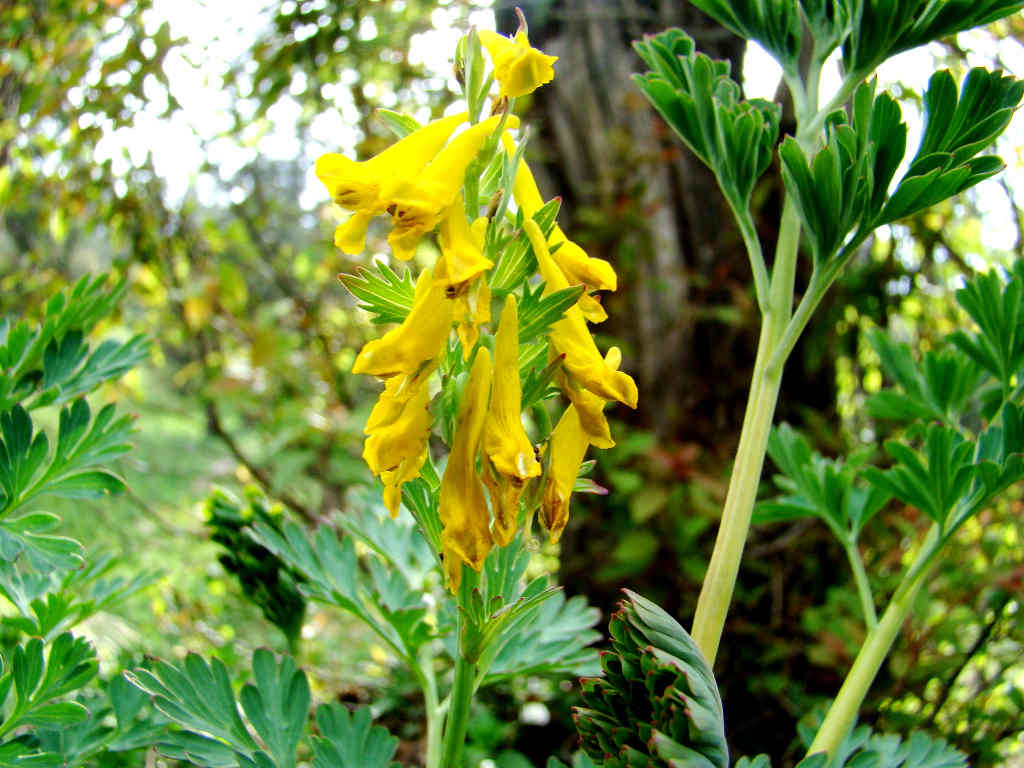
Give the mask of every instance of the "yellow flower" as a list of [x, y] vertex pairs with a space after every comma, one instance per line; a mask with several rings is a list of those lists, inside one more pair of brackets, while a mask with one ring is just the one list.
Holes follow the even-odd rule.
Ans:
[[487, 219], [483, 217], [477, 218], [471, 227], [468, 221], [462, 196], [457, 193], [455, 201], [445, 213], [441, 219], [438, 239], [442, 254], [434, 268], [434, 279], [445, 284], [450, 293], [458, 293], [464, 285], [493, 266], [493, 262], [483, 256], [482, 252], [487, 223]]
[[325, 154], [316, 161], [315, 174], [323, 182], [332, 198], [341, 207], [354, 211], [353, 215], [338, 227], [335, 233], [335, 244], [347, 254], [357, 254], [364, 249], [366, 228], [372, 218], [386, 211], [391, 202], [381, 195], [384, 186], [399, 176], [415, 177], [443, 147], [457, 127], [468, 119], [466, 112], [429, 123], [366, 161], [358, 162], [335, 153]]
[[551, 435], [548, 446], [550, 460], [541, 502], [539, 520], [548, 531], [552, 541], [557, 543], [568, 520], [570, 498], [589, 443], [589, 437], [583, 429], [575, 406], [570, 405], [563, 414]]
[[[638, 394], [636, 385], [628, 374], [615, 370], [602, 358], [588, 329], [584, 318], [577, 305], [568, 309], [562, 319], [553, 325], [548, 336], [550, 345], [557, 354], [564, 355], [563, 367], [580, 385], [595, 395], [606, 400], [617, 400], [632, 408], [636, 407]], [[569, 286], [568, 282], [558, 266], [553, 260], [538, 224], [532, 219], [524, 219], [524, 227], [538, 262], [539, 270], [545, 282], [545, 295]]]
[[[486, 139], [500, 123], [501, 117], [495, 116], [469, 128], [452, 139], [419, 173], [398, 175], [383, 188], [383, 197], [395, 206], [392, 216], [393, 229], [388, 238], [396, 258], [406, 261], [412, 257], [421, 237], [437, 225], [443, 212], [451, 206], [463, 184], [467, 167], [477, 155]], [[513, 117], [509, 117], [506, 122], [511, 126], [519, 124]]]
[[[560, 228], [555, 225], [548, 239], [549, 251], [570, 284], [584, 284], [589, 292], [580, 297], [578, 305], [588, 321], [596, 323], [606, 319], [607, 315], [599, 301], [588, 293], [597, 290], [615, 291], [617, 287], [617, 276], [611, 265], [605, 260], [588, 256], [578, 244], [568, 239]], [[544, 203], [533, 175], [525, 161], [520, 161], [513, 186], [513, 197], [525, 218], [532, 218]], [[502, 143], [510, 157], [516, 150], [509, 133], [502, 133]]]
[[513, 98], [531, 93], [539, 87], [551, 81], [554, 76], [553, 64], [559, 57], [546, 55], [531, 46], [525, 32], [520, 29], [512, 39], [488, 30], [478, 30], [481, 42], [492, 59], [495, 77], [500, 87], [499, 97]]
[[492, 396], [484, 433], [484, 450], [497, 473], [497, 478], [485, 470], [484, 479], [490, 491], [494, 513], [493, 533], [496, 543], [503, 547], [511, 541], [516, 530], [520, 498], [526, 481], [541, 474], [541, 468], [521, 421], [521, 388], [519, 372], [517, 303], [513, 296], [509, 295], [502, 310], [494, 345], [494, 367]]
[[394, 376], [388, 379], [384, 389], [367, 422], [364, 432], [368, 437], [364, 446], [363, 457], [374, 474], [381, 478], [385, 486], [384, 497], [385, 504], [393, 516], [397, 515], [401, 497], [401, 485], [417, 477], [426, 457], [432, 419], [428, 409], [429, 394], [426, 382], [429, 372], [415, 376]]
[[453, 592], [457, 591], [461, 576], [461, 566], [463, 561], [479, 572], [492, 543], [489, 527], [490, 515], [484, 490], [476, 470], [476, 463], [487, 413], [491, 374], [490, 354], [482, 347], [478, 352], [460, 401], [451, 451], [441, 483], [439, 505], [439, 514], [443, 527], [441, 541], [449, 587]]
[[[563, 372], [558, 377], [561, 389], [575, 407], [577, 411], [583, 431], [587, 434], [591, 445], [603, 449], [614, 447], [615, 443], [611, 436], [610, 428], [603, 412], [606, 401], [596, 395], [581, 387]], [[605, 362], [612, 370], [617, 370], [621, 362], [621, 352], [618, 347], [611, 347], [605, 357]]]
[[448, 337], [453, 319], [453, 303], [445, 297], [444, 286], [434, 281], [430, 270], [424, 270], [417, 283], [412, 310], [401, 325], [389, 331], [381, 338], [369, 341], [360, 352], [354, 363], [352, 372], [357, 374], [364, 373], [386, 378], [400, 374], [415, 375], [423, 365], [439, 356]]
[[485, 279], [481, 276], [468, 286], [463, 286], [454, 298], [454, 319], [457, 324], [456, 331], [462, 346], [464, 359], [468, 359], [479, 337], [479, 326], [490, 321], [491, 317], [490, 311], [491, 299], [490, 289]]

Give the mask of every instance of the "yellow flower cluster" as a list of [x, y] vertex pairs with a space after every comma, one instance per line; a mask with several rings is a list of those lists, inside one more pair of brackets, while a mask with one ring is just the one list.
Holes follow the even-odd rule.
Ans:
[[[440, 486], [438, 513], [443, 526], [441, 541], [449, 588], [457, 589], [463, 562], [478, 571], [493, 545], [506, 546], [516, 534], [525, 489], [539, 477], [535, 498], [539, 520], [557, 541], [567, 521], [570, 497], [587, 448], [614, 445], [602, 408], [610, 399], [635, 407], [638, 393], [632, 378], [617, 369], [621, 356], [615, 347], [602, 358], [586, 324], [606, 318], [594, 291], [616, 289], [617, 279], [610, 263], [589, 256], [555, 225], [547, 238], [533, 217], [544, 205], [529, 167], [520, 162], [512, 192], [547, 295], [574, 285], [586, 286], [582, 297], [547, 332], [549, 358], [560, 363], [556, 381], [570, 402], [544, 447], [535, 448], [523, 425], [517, 292], [506, 295], [492, 340], [480, 343], [480, 329], [491, 321], [491, 293], [487, 277], [498, 254], [487, 252], [487, 228], [498, 224], [467, 210], [462, 190], [465, 173], [490, 137], [497, 138], [510, 157], [515, 154], [515, 116], [499, 115], [469, 126], [467, 112], [431, 122], [370, 159], [360, 163], [334, 153], [318, 159], [315, 170], [335, 202], [353, 213], [336, 231], [335, 244], [350, 255], [364, 250], [367, 225], [374, 216], [390, 213], [392, 225], [388, 240], [396, 259], [410, 260], [423, 236], [437, 229], [441, 257], [418, 277], [411, 310], [400, 325], [366, 344], [356, 358], [352, 371], [382, 378], [386, 385], [365, 426], [364, 459], [384, 485], [384, 502], [392, 514], [398, 514], [402, 485], [418, 477], [427, 457], [432, 426], [430, 379], [441, 365], [454, 325], [469, 372], [458, 400], [448, 461]], [[553, 59], [530, 47], [523, 30], [512, 39], [481, 32], [481, 40], [492, 59], [500, 99], [525, 94], [551, 80]]]

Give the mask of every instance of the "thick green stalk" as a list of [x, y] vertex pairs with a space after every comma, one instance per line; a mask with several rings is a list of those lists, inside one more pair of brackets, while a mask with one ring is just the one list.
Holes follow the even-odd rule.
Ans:
[[784, 208], [770, 290], [739, 444], [716, 542], [698, 601], [691, 635], [710, 665], [714, 663], [749, 529], [781, 381], [781, 365], [773, 369], [768, 367], [790, 316], [800, 229], [799, 217], [788, 199]]
[[866, 695], [912, 607], [913, 602], [926, 579], [938, 548], [938, 526], [934, 526], [923, 544], [920, 552], [896, 591], [877, 626], [869, 634], [807, 753], [809, 755], [826, 751], [831, 759], [856, 721], [857, 715]]
[[475, 665], [462, 657], [461, 648], [455, 666], [453, 686], [449, 699], [449, 707], [445, 730], [441, 761], [440, 765], [444, 768], [458, 768], [461, 764], [461, 756], [468, 726], [470, 707], [474, 690], [475, 672]]

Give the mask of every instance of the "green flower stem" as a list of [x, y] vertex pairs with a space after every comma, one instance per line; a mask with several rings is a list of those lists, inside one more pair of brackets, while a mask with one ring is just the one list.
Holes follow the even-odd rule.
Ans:
[[427, 644], [422, 647], [418, 655], [418, 664], [412, 666], [413, 672], [420, 684], [423, 691], [426, 716], [426, 768], [441, 768], [443, 709], [439, 704], [434, 667], [434, 657]]
[[872, 593], [862, 558], [855, 542], [844, 542], [844, 548], [852, 569], [866, 625], [869, 631], [874, 631], [878, 624], [878, 620]]
[[455, 664], [453, 687], [449, 699], [449, 710], [444, 735], [444, 740], [440, 765], [444, 768], [458, 768], [461, 764], [461, 756], [468, 726], [470, 706], [472, 699], [476, 674], [475, 665], [464, 658], [460, 651]]
[[877, 626], [870, 631], [855, 661], [808, 751], [808, 755], [826, 751], [832, 758], [854, 724], [863, 701], [908, 614], [920, 589], [925, 582], [935, 555], [939, 548], [939, 530], [937, 524], [929, 532], [916, 559], [907, 572]]
[[799, 216], [788, 197], [784, 208], [770, 290], [768, 307], [764, 318], [739, 445], [716, 542], [698, 601], [691, 635], [710, 666], [714, 663], [748, 534], [781, 381], [781, 366], [771, 370], [768, 365], [787, 325], [791, 310], [800, 228]]

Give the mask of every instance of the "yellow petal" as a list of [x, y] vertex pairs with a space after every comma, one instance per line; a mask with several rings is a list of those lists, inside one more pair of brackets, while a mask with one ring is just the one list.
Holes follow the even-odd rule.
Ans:
[[611, 265], [605, 260], [591, 257], [576, 243], [568, 239], [556, 224], [548, 241], [552, 257], [562, 270], [570, 284], [583, 284], [592, 290], [606, 290], [615, 291], [617, 287], [617, 276]]
[[608, 316], [600, 301], [594, 296], [584, 293], [578, 301], [576, 306], [579, 308], [586, 321], [593, 324], [600, 323], [607, 319]]
[[520, 501], [525, 485], [520, 481], [516, 481], [496, 473], [490, 468], [485, 468], [483, 475], [483, 481], [488, 490], [490, 496], [493, 515], [491, 531], [494, 542], [497, 546], [503, 547], [508, 545], [515, 536], [518, 526], [518, 518], [520, 507]]
[[[609, 290], [613, 291], [617, 289], [617, 277], [615, 271], [607, 261], [589, 256], [579, 245], [568, 239], [560, 228], [556, 225], [548, 239], [549, 250], [556, 263], [560, 266], [570, 284], [584, 284], [591, 290]], [[525, 161], [521, 161], [518, 166], [513, 187], [513, 198], [526, 219], [531, 218], [543, 206], [544, 202], [532, 173]], [[502, 136], [503, 147], [511, 158], [515, 152], [515, 146], [510, 135], [506, 132]]]
[[481, 278], [476, 279], [468, 288], [463, 288], [462, 292], [454, 300], [454, 318], [457, 324], [456, 330], [462, 346], [464, 359], [468, 359], [479, 337], [479, 326], [490, 321], [490, 310], [491, 296], [490, 289], [485, 279]]
[[502, 311], [494, 344], [494, 377], [492, 397], [485, 432], [485, 451], [497, 471], [503, 476], [517, 479], [521, 485], [526, 479], [540, 475], [541, 468], [521, 420], [521, 386], [519, 373], [518, 322], [517, 305], [514, 296], [508, 295]]
[[[563, 373], [559, 373], [559, 385], [576, 409], [580, 420], [581, 427], [587, 435], [591, 445], [604, 449], [614, 447], [615, 443], [611, 436], [610, 428], [603, 412], [606, 401], [590, 392], [580, 387]], [[605, 362], [611, 369], [618, 369], [621, 362], [621, 352], [618, 347], [611, 347], [605, 357]]]
[[492, 267], [494, 263], [482, 255], [483, 244], [482, 233], [475, 223], [472, 230], [468, 222], [462, 196], [457, 194], [455, 202], [443, 215], [440, 224], [439, 239], [442, 255], [434, 269], [435, 280], [443, 283], [447, 287], [458, 291], [461, 285], [468, 282]]
[[368, 437], [364, 444], [363, 457], [373, 473], [381, 478], [385, 486], [385, 503], [393, 515], [397, 514], [400, 501], [402, 484], [417, 477], [425, 459], [433, 419], [428, 409], [429, 393], [424, 378], [410, 391], [406, 377], [395, 376], [389, 379], [364, 429]]
[[568, 520], [570, 497], [590, 439], [582, 428], [578, 414], [574, 406], [570, 405], [563, 414], [551, 435], [548, 448], [550, 463], [541, 502], [539, 519], [548, 531], [552, 541], [557, 543]]
[[368, 342], [357, 356], [352, 369], [353, 373], [364, 373], [382, 377], [388, 377], [400, 374], [416, 374], [422, 366], [440, 355], [451, 328], [453, 313], [452, 302], [446, 299], [443, 286], [435, 283], [430, 270], [424, 270], [418, 281], [412, 309], [401, 325], [389, 331], [382, 337]]
[[394, 180], [383, 187], [382, 196], [395, 206], [392, 216], [393, 230], [388, 239], [397, 258], [404, 261], [411, 258], [421, 237], [437, 225], [444, 210], [450, 207], [463, 184], [467, 167], [477, 155], [486, 139], [492, 134], [501, 120], [500, 116], [495, 116], [469, 128], [452, 139], [420, 173], [414, 176], [406, 174], [395, 176]]
[[478, 352], [460, 401], [451, 451], [441, 483], [439, 505], [439, 516], [443, 525], [441, 540], [449, 586], [453, 592], [457, 589], [462, 561], [479, 571], [487, 554], [492, 546], [490, 531], [490, 515], [484, 490], [476, 470], [476, 463], [485, 421], [490, 387], [491, 367], [490, 354], [482, 347]]
[[[617, 400], [632, 408], [636, 407], [638, 394], [636, 384], [629, 375], [611, 368], [602, 358], [588, 329], [584, 318], [578, 306], [568, 308], [562, 319], [553, 325], [548, 336], [549, 342], [556, 352], [564, 355], [563, 366], [579, 384], [594, 394], [606, 400]], [[531, 219], [524, 221], [524, 227], [538, 262], [539, 270], [546, 284], [544, 295], [568, 287], [568, 282], [549, 252], [539, 225]]]
[[334, 244], [343, 252], [350, 255], [360, 254], [365, 248], [365, 241], [368, 224], [379, 212], [371, 210], [360, 210], [355, 212], [344, 222], [335, 229]]
[[429, 123], [368, 160], [360, 162], [354, 161], [339, 154], [329, 153], [318, 158], [314, 172], [327, 188], [333, 200], [343, 207], [353, 210], [365, 210], [374, 209], [382, 213], [388, 205], [380, 199], [380, 189], [395, 173], [414, 175], [420, 172], [445, 144], [455, 129], [468, 118], [466, 112]]
[[532, 92], [542, 85], [551, 81], [554, 76], [553, 64], [558, 57], [546, 55], [531, 46], [525, 33], [521, 29], [512, 40], [489, 30], [479, 30], [480, 40], [492, 59], [495, 77], [500, 86], [500, 97], [515, 98]]

